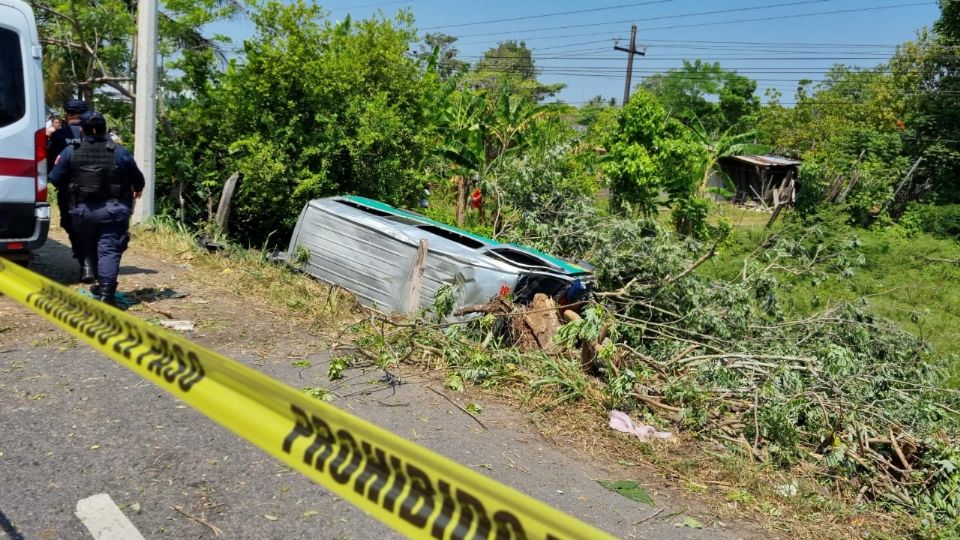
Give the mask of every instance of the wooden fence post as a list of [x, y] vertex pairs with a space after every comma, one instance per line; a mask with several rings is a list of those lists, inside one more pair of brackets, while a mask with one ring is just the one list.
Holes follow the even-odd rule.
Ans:
[[225, 182], [215, 218], [215, 222], [222, 233], [226, 234], [228, 225], [228, 221], [231, 201], [239, 176], [239, 172], [235, 172]]
[[413, 313], [419, 309], [422, 283], [428, 249], [428, 243], [427, 239], [420, 239], [415, 260], [412, 269], [410, 281], [410, 286], [406, 303], [405, 313]]

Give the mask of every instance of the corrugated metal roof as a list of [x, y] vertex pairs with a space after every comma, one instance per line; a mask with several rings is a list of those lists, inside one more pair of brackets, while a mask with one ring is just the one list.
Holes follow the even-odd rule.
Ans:
[[780, 156], [764, 155], [737, 155], [735, 156], [731, 156], [732, 159], [760, 166], [791, 166], [798, 165], [802, 162], [796, 160], [785, 158]]

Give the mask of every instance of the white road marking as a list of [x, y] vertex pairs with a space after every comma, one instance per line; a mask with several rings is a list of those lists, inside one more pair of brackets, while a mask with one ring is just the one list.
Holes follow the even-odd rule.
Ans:
[[117, 506], [109, 495], [104, 493], [95, 495], [78, 501], [75, 514], [89, 531], [95, 540], [144, 540], [144, 538], [135, 527]]

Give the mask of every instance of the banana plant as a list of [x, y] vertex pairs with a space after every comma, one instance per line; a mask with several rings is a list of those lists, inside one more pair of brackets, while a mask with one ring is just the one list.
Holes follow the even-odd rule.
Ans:
[[757, 154], [764, 154], [771, 151], [771, 147], [751, 142], [758, 139], [760, 135], [759, 130], [751, 130], [741, 133], [735, 132], [738, 126], [734, 125], [719, 133], [709, 133], [700, 121], [692, 122], [690, 129], [695, 138], [703, 147], [706, 151], [706, 159], [702, 176], [697, 191], [698, 196], [703, 196], [708, 190], [708, 183], [711, 176], [717, 174], [724, 178], [726, 184], [730, 185], [730, 180], [720, 167], [720, 162], [722, 158], [740, 155]]

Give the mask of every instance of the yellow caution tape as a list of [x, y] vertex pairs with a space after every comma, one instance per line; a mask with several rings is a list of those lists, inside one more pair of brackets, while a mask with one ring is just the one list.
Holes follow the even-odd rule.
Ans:
[[409, 537], [445, 539], [477, 538], [516, 539], [600, 539], [612, 537], [557, 510], [325, 402], [313, 399], [259, 372], [123, 312], [96, 302], [0, 257], [0, 292], [24, 305], [166, 391], [364, 511]]

